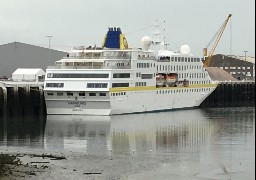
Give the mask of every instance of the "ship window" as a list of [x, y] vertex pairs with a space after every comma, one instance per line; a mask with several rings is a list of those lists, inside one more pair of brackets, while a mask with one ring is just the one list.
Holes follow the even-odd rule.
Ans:
[[87, 83], [87, 88], [107, 88], [107, 83]]
[[177, 57], [175, 57], [175, 62], [177, 62]]
[[89, 93], [89, 96], [96, 96], [96, 93]]
[[112, 83], [112, 87], [129, 87], [129, 83]]
[[126, 95], [126, 92], [124, 92], [124, 95]]
[[46, 87], [55, 87], [60, 88], [64, 87], [64, 83], [46, 83]]
[[171, 61], [173, 62], [174, 61], [174, 57], [171, 57]]
[[57, 92], [57, 96], [63, 96], [63, 93], [59, 92]]
[[100, 96], [106, 96], [106, 93], [99, 93]]
[[141, 74], [141, 79], [152, 79], [153, 78], [153, 74]]
[[191, 58], [191, 62], [193, 62], [193, 58]]
[[60, 74], [54, 73], [56, 74], [48, 74], [47, 77], [50, 78], [108, 78], [109, 76], [109, 74], [77, 74], [79, 73], [73, 74]]
[[130, 73], [115, 73], [114, 75], [113, 73], [113, 78], [130, 78]]
[[85, 93], [79, 93], [79, 96], [85, 96]]
[[48, 96], [53, 96], [55, 94], [51, 93], [47, 93]]
[[67, 96], [73, 96], [73, 93], [69, 92], [67, 92]]

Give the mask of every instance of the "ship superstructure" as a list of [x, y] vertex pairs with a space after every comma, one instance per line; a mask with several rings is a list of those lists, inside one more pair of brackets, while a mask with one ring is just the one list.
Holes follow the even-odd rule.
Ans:
[[[47, 114], [75, 114], [98, 115], [106, 115], [145, 112], [187, 108], [199, 106], [215, 89], [217, 84], [212, 81], [204, 67], [200, 58], [190, 55], [188, 46], [183, 46], [180, 52], [177, 53], [161, 48], [156, 51], [150, 50], [150, 45], [153, 44], [150, 38], [146, 36], [142, 39], [143, 48], [129, 48], [125, 37], [119, 28], [110, 28], [104, 39], [101, 47], [86, 47], [73, 48], [69, 56], [57, 61], [54, 66], [47, 68], [44, 90]], [[155, 45], [162, 45], [162, 43], [155, 43]]]

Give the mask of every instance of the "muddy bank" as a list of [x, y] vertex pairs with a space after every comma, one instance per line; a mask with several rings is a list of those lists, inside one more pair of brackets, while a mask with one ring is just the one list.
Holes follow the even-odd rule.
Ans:
[[1, 152], [1, 174], [0, 179], [58, 179], [62, 178], [67, 179], [127, 179], [130, 174], [135, 174], [142, 171], [149, 171], [159, 166], [159, 165], [165, 161], [152, 161], [150, 154], [146, 154], [138, 157], [132, 154], [124, 154], [116, 156], [108, 155], [89, 155], [87, 154], [70, 152], [64, 155], [61, 153], [57, 153], [53, 154], [36, 152], [38, 153], [17, 153], [9, 151]]
[[52, 153], [38, 152], [28, 153], [22, 152], [16, 153], [8, 150], [1, 154], [1, 175], [0, 179], [76, 179], [119, 180], [138, 180], [145, 179], [149, 180], [162, 179], [190, 179], [194, 180], [201, 179], [233, 179], [234, 177], [237, 179], [253, 179], [255, 172], [251, 170], [248, 164], [240, 163], [231, 167], [225, 163], [209, 163], [197, 161], [179, 161], [172, 159], [164, 154], [155, 154], [150, 152], [143, 154], [137, 154], [101, 155], [90, 155], [85, 153], [69, 152], [65, 153], [65, 155], [61, 153]]
[[[30, 161], [31, 162], [22, 161], [21, 159], [27, 158], [26, 159], [30, 158], [31, 160], [35, 157], [39, 157], [38, 155], [18, 154], [13, 154], [1, 153], [0, 156], [0, 179], [26, 179], [30, 177], [33, 178], [33, 176], [35, 177], [39, 174], [45, 173], [47, 168], [49, 168], [46, 164], [49, 162], [44, 162], [40, 161], [36, 162]], [[43, 155], [40, 155], [41, 157], [42, 159]]]

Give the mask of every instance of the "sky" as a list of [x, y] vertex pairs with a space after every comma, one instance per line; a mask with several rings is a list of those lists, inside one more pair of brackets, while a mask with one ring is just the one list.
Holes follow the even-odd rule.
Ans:
[[[202, 56], [202, 50], [211, 40], [230, 13], [232, 17], [228, 23], [214, 54], [237, 55], [244, 56], [244, 51], [247, 51], [247, 56], [255, 56], [255, 0], [160, 0], [156, 1], [142, 0], [39, 0], [0, 0], [0, 45], [16, 41], [45, 47], [49, 47], [49, 38], [46, 36], [52, 36], [51, 41], [51, 46], [53, 49], [66, 50], [70, 50], [72, 46], [87, 46], [94, 45], [101, 46], [101, 42], [109, 27], [120, 27], [122, 31], [126, 36], [129, 47], [141, 47], [140, 39], [146, 35], [152, 37], [153, 26], [157, 20], [165, 38], [165, 42], [169, 44], [168, 49], [175, 51], [179, 51], [180, 47], [185, 44], [190, 46], [191, 53], [198, 56]], [[212, 44], [208, 48], [208, 52], [212, 48]]]

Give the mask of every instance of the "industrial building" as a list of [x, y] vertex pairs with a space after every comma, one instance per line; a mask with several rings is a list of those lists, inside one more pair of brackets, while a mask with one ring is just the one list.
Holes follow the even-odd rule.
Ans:
[[61, 51], [51, 49], [23, 43], [17, 42], [13, 42], [6, 44], [0, 45], [0, 79], [4, 77], [11, 78], [14, 71], [19, 68], [39, 68], [45, 71], [47, 66], [55, 65], [54, 64], [54, 62], [61, 59], [69, 53]]
[[209, 67], [218, 67], [224, 70], [230, 74], [235, 78], [239, 80], [255, 80], [255, 57], [243, 56], [227, 56], [220, 54], [218, 54], [213, 56], [209, 65]]

